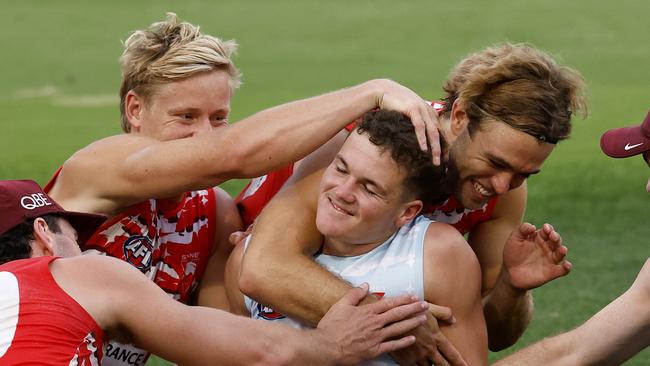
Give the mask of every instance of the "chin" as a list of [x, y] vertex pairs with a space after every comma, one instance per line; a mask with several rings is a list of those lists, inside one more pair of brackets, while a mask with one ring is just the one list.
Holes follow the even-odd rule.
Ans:
[[456, 194], [455, 197], [458, 202], [466, 209], [473, 210], [478, 209], [482, 207], [489, 202], [489, 198], [485, 198], [481, 199], [476, 197], [476, 193], [474, 189], [470, 185], [469, 189]]

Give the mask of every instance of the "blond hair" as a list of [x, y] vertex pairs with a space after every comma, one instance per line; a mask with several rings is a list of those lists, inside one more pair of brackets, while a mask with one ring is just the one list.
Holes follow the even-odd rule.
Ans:
[[480, 126], [480, 122], [486, 117], [504, 122], [514, 128], [536, 137], [542, 141], [554, 143], [569, 137], [571, 129], [571, 118], [573, 114], [587, 115], [587, 106], [584, 81], [579, 72], [565, 66], [561, 66], [545, 53], [533, 47], [523, 44], [511, 44], [507, 43], [472, 54], [461, 61], [451, 72], [444, 86], [447, 117], [453, 103], [457, 100], [463, 104], [470, 120], [468, 127], [470, 135]]
[[197, 74], [217, 70], [226, 71], [230, 76], [230, 86], [234, 91], [240, 84], [240, 74], [231, 59], [237, 48], [236, 42], [232, 40], [226, 41], [200, 32], [199, 27], [186, 22], [180, 22], [175, 13], [168, 13], [165, 21], [153, 23], [147, 29], [135, 31], [124, 43], [125, 48], [120, 60], [122, 79], [120, 94], [120, 106], [122, 130], [129, 133], [131, 127], [125, 115], [125, 98], [128, 92], [132, 90], [146, 100], [152, 96], [158, 85], [188, 78]]

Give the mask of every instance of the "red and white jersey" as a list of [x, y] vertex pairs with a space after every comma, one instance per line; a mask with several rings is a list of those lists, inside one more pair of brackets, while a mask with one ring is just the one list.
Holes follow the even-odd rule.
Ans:
[[85, 309], [59, 287], [50, 273], [49, 265], [57, 257], [39, 257], [12, 261], [0, 266], [0, 365], [7, 366], [19, 365], [96, 366], [101, 364], [102, 354], [103, 331]]
[[[252, 180], [236, 198], [236, 202], [246, 226], [250, 225], [259, 214], [264, 207], [279, 190], [282, 186], [289, 178], [293, 169], [293, 165]], [[495, 206], [498, 201], [498, 197], [492, 198], [487, 204], [480, 208], [473, 210], [465, 209], [454, 197], [450, 197], [442, 205], [425, 205], [423, 212], [424, 215], [434, 221], [445, 222], [455, 227], [462, 235], [472, 230], [473, 227], [491, 218]]]
[[[189, 303], [193, 291], [202, 277], [215, 242], [216, 224], [216, 195], [212, 189], [186, 192], [179, 201], [163, 199], [150, 199], [134, 205], [107, 220], [88, 241], [83, 249], [87, 251], [91, 250], [124, 260], [138, 269], [176, 300], [185, 303]], [[45, 188], [45, 192], [49, 192], [59, 174], [59, 169]]]
[[247, 185], [236, 198], [235, 201], [244, 225], [248, 227], [259, 215], [268, 202], [273, 198], [282, 187], [285, 182], [290, 178], [293, 172], [293, 163], [283, 168], [263, 176], [251, 179]]

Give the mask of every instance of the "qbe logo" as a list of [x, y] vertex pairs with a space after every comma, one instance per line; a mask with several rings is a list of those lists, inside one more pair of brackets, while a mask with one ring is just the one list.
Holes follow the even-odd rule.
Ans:
[[48, 201], [48, 197], [41, 193], [34, 193], [34, 194], [23, 196], [20, 201], [22, 207], [26, 209], [31, 210], [41, 207], [51, 205], [52, 203]]
[[146, 272], [151, 267], [152, 259], [152, 250], [153, 248], [151, 239], [146, 236], [136, 235], [128, 238], [124, 243], [123, 247], [126, 261], [133, 265], [135, 267], [144, 272]]

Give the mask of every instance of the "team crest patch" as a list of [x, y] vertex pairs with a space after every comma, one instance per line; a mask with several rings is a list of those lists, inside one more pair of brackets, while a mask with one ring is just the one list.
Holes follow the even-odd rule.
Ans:
[[144, 272], [150, 269], [152, 262], [153, 248], [151, 239], [146, 236], [136, 235], [128, 238], [123, 244], [125, 260], [135, 267]]
[[266, 320], [274, 320], [283, 319], [286, 317], [285, 316], [279, 313], [278, 313], [271, 308], [262, 304], [257, 303], [257, 307], [258, 313], [260, 317]]

